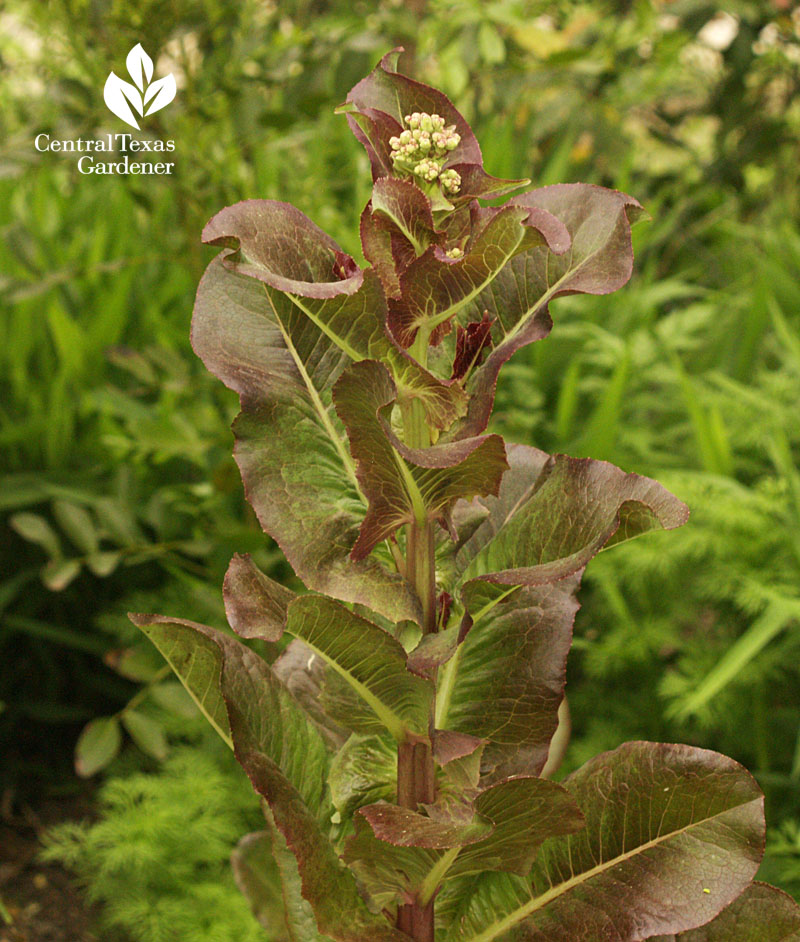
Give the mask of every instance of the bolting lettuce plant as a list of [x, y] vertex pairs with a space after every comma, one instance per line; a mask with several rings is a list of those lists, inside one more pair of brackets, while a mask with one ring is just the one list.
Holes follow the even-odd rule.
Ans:
[[558, 785], [545, 767], [556, 730], [580, 577], [594, 554], [646, 532], [683, 525], [689, 510], [658, 483], [600, 461], [549, 455], [486, 433], [498, 372], [515, 351], [549, 334], [549, 302], [566, 293], [609, 294], [626, 283], [633, 271], [630, 226], [644, 211], [633, 197], [591, 185], [555, 185], [517, 195], [500, 207], [479, 204], [530, 183], [495, 178], [484, 172], [480, 148], [468, 124], [443, 94], [396, 71], [397, 49], [351, 90], [342, 111], [369, 156], [375, 186], [359, 223], [366, 269], [293, 206], [272, 200], [247, 200], [222, 210], [206, 226], [202, 240], [223, 250], [210, 264], [199, 285], [192, 327], [193, 346], [208, 368], [241, 396], [234, 448], [248, 500], [309, 591], [297, 594], [271, 580], [246, 556], [234, 556], [222, 588], [230, 626], [240, 639], [289, 640], [271, 665], [233, 635], [173, 617], [134, 615], [242, 765], [263, 802], [266, 828], [245, 838], [233, 856], [238, 881], [273, 938], [298, 942], [420, 942], [700, 940], [800, 939], [800, 910], [785, 894], [753, 881], [764, 847], [763, 797], [749, 773], [725, 756], [689, 746], [636, 742], [595, 758]]

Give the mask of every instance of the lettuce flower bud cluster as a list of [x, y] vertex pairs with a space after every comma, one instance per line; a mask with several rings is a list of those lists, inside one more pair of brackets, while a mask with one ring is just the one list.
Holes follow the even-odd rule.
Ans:
[[412, 174], [429, 183], [439, 180], [445, 193], [458, 194], [461, 182], [460, 174], [453, 170], [442, 170], [445, 161], [461, 140], [453, 125], [446, 126], [443, 118], [437, 114], [430, 114], [423, 112], [415, 112], [404, 117], [405, 128], [399, 136], [390, 137], [391, 155], [395, 168], [400, 171]]

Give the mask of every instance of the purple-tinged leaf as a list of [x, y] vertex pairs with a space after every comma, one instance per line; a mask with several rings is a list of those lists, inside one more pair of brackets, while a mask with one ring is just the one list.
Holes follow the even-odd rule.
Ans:
[[397, 391], [387, 369], [378, 361], [365, 360], [350, 366], [341, 376], [334, 389], [334, 402], [347, 431], [361, 489], [369, 501], [369, 506], [351, 555], [354, 560], [364, 559], [379, 542], [390, 536], [402, 525], [416, 519], [420, 524], [442, 517], [456, 499], [497, 492], [503, 472], [507, 467], [502, 439], [495, 434], [422, 449], [411, 449], [401, 443], [390, 427], [387, 414], [397, 399]]
[[699, 928], [675, 935], [651, 937], [647, 942], [800, 942], [800, 907], [787, 893], [764, 883], [756, 882], [747, 887], [744, 892], [712, 920]]
[[367, 892], [373, 906], [390, 912], [400, 903], [412, 903], [425, 878], [441, 859], [441, 852], [420, 848], [396, 847], [381, 841], [375, 836], [367, 820], [358, 812], [353, 817], [354, 833], [347, 839], [342, 858]]
[[[314, 324], [323, 337], [316, 337], [316, 358], [337, 349], [354, 361], [375, 357], [389, 364], [402, 397], [419, 397], [428, 419], [436, 428], [445, 428], [466, 412], [466, 397], [459, 386], [437, 380], [397, 346], [387, 332], [387, 304], [377, 272], [360, 270], [352, 258], [310, 220], [289, 204], [266, 200], [250, 200], [226, 208], [212, 218], [203, 232], [204, 241], [231, 249], [221, 254], [222, 264], [231, 271], [257, 279], [268, 286], [262, 304], [281, 324], [285, 345], [291, 349], [300, 340], [309, 343], [306, 325], [291, 315], [300, 312]], [[227, 307], [212, 304], [203, 306], [204, 320], [211, 333], [212, 349], [199, 349], [197, 340], [194, 345], [201, 358], [217, 358], [219, 340], [239, 325], [230, 325]]]
[[406, 668], [406, 656], [401, 644], [382, 629], [352, 612], [340, 602], [321, 596], [304, 594], [289, 604], [286, 631], [302, 642], [347, 682], [378, 720], [396, 740], [426, 739], [433, 692], [431, 683], [411, 674]]
[[[319, 931], [337, 942], [362, 942], [366, 937], [381, 942], [402, 942], [402, 937], [380, 917], [372, 915], [365, 906], [352, 875], [342, 868], [332, 847], [320, 826], [329, 822], [332, 809], [326, 785], [329, 754], [320, 733], [265, 662], [242, 643], [214, 629], [191, 622], [152, 615], [136, 615], [131, 619], [154, 641], [170, 663], [180, 665], [176, 672], [198, 702], [208, 704], [215, 713], [220, 702], [225, 708], [235, 754], [257, 792], [266, 800], [275, 824], [297, 862], [303, 897], [311, 904]], [[197, 666], [195, 651], [202, 654], [202, 668]]]
[[411, 847], [434, 850], [462, 847], [482, 841], [494, 830], [493, 823], [476, 815], [468, 825], [437, 820], [406, 808], [384, 802], [361, 807], [358, 813], [368, 822], [374, 834], [380, 841], [399, 847]]
[[[498, 497], [494, 506], [492, 496], [480, 500], [490, 508], [490, 516], [458, 552], [457, 561], [463, 567], [463, 579], [484, 581], [503, 586], [548, 584], [581, 570], [602, 549], [654, 529], [672, 529], [684, 524], [688, 518], [688, 508], [656, 481], [636, 474], [627, 474], [608, 462], [557, 455], [549, 459], [542, 453], [523, 445], [509, 449], [509, 460], [516, 468], [541, 467], [540, 471], [528, 479], [529, 489], [514, 503], [510, 513], [506, 512], [507, 496]], [[468, 582], [464, 595], [468, 596], [472, 589]]]
[[412, 247], [416, 255], [421, 255], [429, 245], [440, 242], [441, 238], [435, 227], [430, 202], [427, 196], [412, 181], [395, 178], [383, 177], [374, 183], [371, 201], [372, 214], [383, 218], [395, 226]]
[[574, 833], [584, 827], [584, 816], [572, 796], [560, 784], [534, 777], [518, 777], [499, 782], [483, 790], [474, 801], [476, 813], [495, 824], [494, 831], [481, 840], [464, 849], [451, 867], [451, 876], [495, 870], [524, 874], [528, 873], [541, 844], [547, 839], [555, 836]]
[[487, 346], [491, 346], [491, 334], [492, 320], [485, 311], [482, 320], [470, 322], [465, 327], [457, 326], [456, 347], [451, 378], [460, 380], [481, 362], [484, 350]]
[[583, 817], [574, 800], [562, 786], [539, 778], [520, 778], [499, 783], [476, 795], [471, 819], [463, 822], [430, 817], [396, 806], [382, 803], [361, 808], [354, 817], [355, 833], [347, 842], [343, 857], [363, 881], [377, 903], [409, 902], [421, 894], [427, 900], [442, 881], [490, 870], [527, 872], [542, 842], [554, 836], [572, 833], [583, 826]]
[[493, 321], [492, 337], [493, 349], [483, 365], [472, 374], [466, 387], [471, 397], [468, 416], [457, 433], [466, 437], [479, 433], [486, 427], [493, 403], [495, 386], [500, 369], [517, 350], [548, 335], [552, 324], [548, 312], [548, 303], [559, 296], [577, 293], [606, 294], [621, 288], [630, 278], [633, 262], [630, 227], [644, 212], [636, 199], [619, 192], [587, 184], [557, 184], [512, 198], [508, 205], [529, 208], [556, 218], [566, 231], [571, 242], [570, 252], [557, 252], [544, 243], [516, 255], [459, 315], [461, 323], [478, 320], [487, 310]]
[[635, 942], [658, 933], [679, 933], [707, 922], [749, 885], [761, 859], [764, 839], [763, 797], [755, 781], [741, 766], [722, 755], [693, 747], [631, 742], [590, 761], [563, 783], [586, 816], [586, 828], [573, 835], [547, 840], [536, 859], [529, 879], [485, 874], [473, 882], [446, 935], [447, 942], [485, 942], [512, 937], [519, 942], [573, 942], [577, 939], [602, 939], [606, 942]]
[[378, 109], [366, 107], [359, 108], [352, 103], [347, 102], [337, 109], [337, 113], [346, 113], [348, 124], [353, 133], [366, 149], [370, 162], [373, 180], [392, 175], [395, 170], [391, 156], [390, 138], [400, 134], [403, 128], [402, 121]]
[[275, 582], [258, 569], [249, 554], [235, 554], [228, 567], [223, 585], [223, 595], [227, 620], [232, 628], [242, 637], [259, 639], [272, 642], [280, 641], [285, 625], [288, 605], [296, 597], [294, 592]]
[[398, 297], [401, 291], [399, 276], [430, 244], [442, 244], [446, 235], [435, 230], [430, 200], [412, 181], [391, 177], [381, 177], [374, 184], [372, 197], [361, 216], [360, 231], [363, 251], [381, 279], [387, 297]]
[[[466, 514], [476, 519], [456, 547], [454, 580], [473, 624], [462, 643], [440, 673], [436, 725], [485, 738], [484, 781], [520, 773], [539, 774], [546, 760], [563, 692], [566, 662], [577, 605], [574, 597], [584, 567], [602, 548], [652, 529], [679, 527], [686, 520], [687, 508], [653, 480], [626, 473], [605, 462], [549, 456], [533, 448], [517, 445], [508, 447], [509, 470], [504, 476], [498, 495], [475, 499], [470, 505], [457, 504], [453, 516], [456, 528], [463, 533]], [[486, 701], [494, 704], [491, 712], [484, 709]]]
[[392, 570], [395, 566], [388, 553], [355, 564], [347, 557], [355, 543], [365, 507], [344, 433], [331, 402], [331, 386], [350, 360], [335, 344], [329, 343], [316, 326], [280, 292], [270, 293], [260, 281], [230, 273], [218, 258], [210, 264], [198, 288], [192, 327], [193, 346], [208, 368], [240, 396], [243, 411], [235, 422], [236, 455], [248, 497], [264, 529], [275, 539], [307, 587], [349, 601], [363, 603], [394, 620], [418, 618], [418, 602], [408, 583]]
[[444, 767], [458, 760], [472, 756], [485, 745], [485, 741], [477, 737], [451, 730], [434, 730], [432, 738], [433, 755], [437, 765]]
[[474, 625], [439, 674], [436, 727], [462, 732], [486, 740], [482, 761], [483, 782], [492, 782], [518, 773], [538, 775], [546, 762], [551, 739], [557, 726], [557, 712], [562, 699], [566, 673], [566, 662], [572, 638], [572, 627], [578, 607], [574, 594], [579, 580], [573, 576], [551, 585], [516, 589], [506, 598], [488, 600], [484, 614], [476, 603]]
[[360, 238], [364, 255], [380, 278], [386, 297], [399, 297], [401, 290], [399, 275], [413, 260], [413, 248], [396, 228], [386, 224], [372, 212], [372, 205], [370, 201], [363, 210], [360, 220]]
[[423, 635], [418, 644], [408, 655], [408, 669], [422, 676], [429, 676], [437, 668], [450, 659], [458, 646], [460, 631], [460, 625], [454, 625], [437, 632]]
[[[436, 820], [469, 822], [474, 814], [474, 802], [479, 793], [480, 768], [485, 741], [450, 730], [445, 731], [435, 730], [433, 735], [434, 755], [436, 762], [436, 796], [434, 802], [423, 804], [424, 809], [430, 817]], [[454, 755], [452, 745], [461, 739], [460, 756]], [[465, 751], [467, 742], [473, 747], [469, 752]]]
[[527, 184], [528, 180], [499, 180], [483, 172], [483, 160], [478, 142], [468, 123], [443, 93], [397, 72], [397, 60], [403, 49], [399, 47], [384, 56], [373, 71], [351, 89], [341, 110], [347, 113], [348, 124], [356, 137], [365, 147], [369, 156], [374, 180], [392, 175], [394, 169], [389, 140], [403, 129], [403, 117], [414, 112], [424, 112], [441, 115], [447, 125], [454, 125], [461, 139], [444, 164], [445, 168], [456, 167], [463, 178], [460, 191], [455, 199], [460, 201], [483, 196], [498, 196]]
[[474, 163], [455, 163], [451, 161], [447, 162], [447, 167], [456, 171], [461, 176], [461, 185], [457, 197], [450, 197], [451, 201], [458, 202], [475, 198], [482, 199], [492, 199], [504, 196], [522, 187], [529, 185], [530, 179], [503, 179], [492, 176], [484, 172], [482, 166]]
[[400, 275], [401, 295], [400, 299], [390, 299], [388, 324], [393, 335], [402, 346], [410, 347], [419, 329], [429, 334], [438, 328], [441, 332], [462, 308], [469, 307], [481, 295], [515, 255], [535, 245], [546, 244], [548, 253], [567, 252], [570, 246], [568, 233], [560, 221], [546, 212], [508, 204], [501, 208], [476, 208], [473, 212], [472, 233], [462, 256], [456, 259], [448, 257], [440, 246], [432, 245]]
[[334, 240], [291, 204], [270, 200], [246, 200], [225, 208], [215, 215], [204, 228], [202, 238], [204, 243], [233, 249], [223, 255], [224, 264], [233, 271], [256, 278], [281, 291], [307, 298], [328, 299], [357, 292], [363, 281], [364, 273], [356, 267], [347, 278], [336, 277], [336, 272], [342, 270], [342, 258], [349, 259]]

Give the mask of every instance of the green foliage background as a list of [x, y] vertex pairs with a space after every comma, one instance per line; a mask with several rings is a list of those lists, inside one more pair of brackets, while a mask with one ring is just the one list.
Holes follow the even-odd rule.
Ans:
[[[124, 617], [126, 609], [172, 611], [216, 625], [225, 623], [218, 588], [231, 553], [249, 551], [275, 579], [290, 573], [243, 501], [228, 428], [236, 400], [203, 370], [188, 346], [188, 325], [196, 283], [211, 253], [198, 243], [202, 224], [224, 204], [256, 196], [293, 202], [359, 258], [357, 220], [370, 191], [367, 159], [333, 109], [387, 49], [406, 45], [405, 69], [447, 92], [474, 125], [490, 173], [531, 177], [535, 185], [582, 180], [626, 190], [639, 198], [654, 218], [635, 227], [637, 266], [631, 285], [613, 298], [563, 299], [553, 306], [554, 334], [509, 363], [498, 396], [496, 426], [511, 438], [552, 451], [603, 458], [660, 480], [692, 506], [692, 522], [681, 531], [648, 537], [591, 563], [577, 625], [568, 692], [574, 727], [566, 768], [628, 738], [686, 741], [725, 751], [751, 767], [768, 796], [769, 846], [762, 876], [800, 896], [800, 192], [800, 14], [785, 3], [638, 0], [629, 3], [448, 0], [325, 2], [51, 0], [48, 4], [9, 0], [0, 16], [0, 224], [5, 249], [0, 277], [0, 612], [2, 784], [20, 800], [72, 790], [72, 750], [83, 724], [99, 716], [123, 724], [123, 748], [100, 791], [100, 823], [64, 829], [48, 850], [77, 869], [103, 907], [106, 930], [138, 942], [247, 939], [259, 936], [226, 871], [228, 851], [259, 811], [222, 753], [205, 756], [207, 741]], [[137, 41], [180, 82], [177, 99], [147, 122], [143, 134], [176, 140], [174, 176], [80, 176], [71, 155], [36, 152], [34, 136], [83, 137], [126, 130], [103, 106], [101, 87]]]

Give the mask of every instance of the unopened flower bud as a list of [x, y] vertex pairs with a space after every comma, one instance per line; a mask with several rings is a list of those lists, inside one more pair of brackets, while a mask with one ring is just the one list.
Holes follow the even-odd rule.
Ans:
[[442, 172], [440, 176], [440, 181], [444, 192], [451, 194], [458, 194], [461, 183], [461, 178], [459, 173], [451, 168]]
[[462, 249], [458, 247], [454, 247], [448, 250], [444, 253], [451, 259], [458, 259], [462, 257], [464, 253]]
[[428, 159], [424, 159], [417, 164], [413, 172], [426, 181], [431, 182], [435, 180], [439, 175], [439, 166], [435, 161]]

